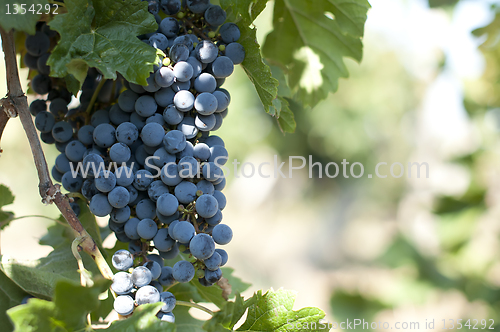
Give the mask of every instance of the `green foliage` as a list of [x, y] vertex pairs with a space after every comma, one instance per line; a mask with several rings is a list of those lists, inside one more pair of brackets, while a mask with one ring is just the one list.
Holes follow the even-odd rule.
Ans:
[[96, 282], [94, 286], [90, 288], [80, 286], [71, 282], [63, 281], [59, 282], [55, 288], [55, 293], [53, 302], [39, 299], [30, 299], [27, 304], [10, 309], [8, 313], [15, 326], [15, 331], [26, 331], [31, 330], [34, 326], [39, 331], [77, 331], [85, 328], [87, 314], [99, 307], [98, 295], [104, 291], [110, 286], [110, 282], [106, 280], [101, 280]]
[[241, 0], [237, 1], [231, 0], [221, 0], [220, 3], [221, 7], [225, 9], [228, 13], [233, 13], [235, 17], [231, 17], [229, 14], [229, 20], [234, 21], [241, 18], [243, 24], [247, 26], [250, 25], [265, 8], [268, 0]]
[[0, 326], [6, 331], [12, 331], [13, 327], [10, 320], [5, 312], [10, 308], [19, 305], [27, 294], [18, 286], [13, 282], [0, 270]]
[[[47, 257], [36, 260], [19, 260], [13, 259], [3, 256], [0, 265], [0, 269], [14, 282], [21, 288], [28, 293], [41, 298], [50, 299], [54, 294], [54, 287], [58, 281], [76, 282], [80, 282], [80, 276], [77, 271], [78, 267], [77, 263], [71, 251], [71, 242], [65, 242], [54, 249]], [[87, 255], [82, 255], [86, 269], [97, 275], [100, 273], [92, 259]]]
[[271, 290], [262, 295], [262, 291], [258, 291], [254, 296], [252, 301], [247, 301], [248, 305], [248, 314], [245, 323], [236, 331], [287, 331], [294, 330], [291, 324], [296, 327], [298, 326], [309, 331], [320, 331], [312, 327], [311, 323], [317, 323], [326, 316], [323, 311], [317, 308], [304, 308], [297, 311], [292, 311], [296, 296], [295, 292], [283, 290], [273, 291]]
[[14, 218], [14, 214], [11, 212], [7, 211], [3, 211], [3, 207], [7, 205], [12, 204], [14, 201], [14, 197], [9, 188], [3, 185], [0, 185], [0, 230], [7, 226], [12, 219]]
[[223, 277], [228, 280], [228, 282], [231, 287], [231, 292], [228, 297], [228, 298], [232, 298], [238, 294], [243, 292], [248, 289], [251, 285], [251, 284], [245, 282], [239, 278], [233, 275], [234, 271], [234, 269], [227, 267], [226, 267], [221, 268], [221, 269], [223, 273]]
[[[60, 33], [61, 39], [48, 60], [52, 76], [61, 77], [72, 75], [81, 85], [85, 78], [89, 67], [98, 68], [103, 74], [105, 79], [117, 79], [117, 71], [128, 81], [139, 84], [146, 85], [146, 79], [152, 70], [156, 55], [155, 49], [141, 42], [136, 36], [142, 34], [154, 31], [157, 27], [154, 17], [147, 12], [147, 3], [136, 0], [126, 1], [104, 0], [100, 1], [84, 0], [69, 0], [65, 2], [68, 13], [56, 16], [49, 24], [52, 28]], [[73, 90], [76, 86], [73, 79], [69, 79]]]
[[215, 314], [212, 319], [211, 319], [204, 324], [203, 327], [205, 331], [212, 332], [232, 330], [235, 325], [241, 318], [249, 306], [253, 305], [256, 301], [255, 297], [250, 298], [245, 302], [242, 296], [238, 294], [236, 297], [234, 302], [228, 302], [223, 309]]
[[364, 32], [364, 23], [366, 19], [366, 14], [370, 6], [366, 0], [344, 1], [338, 1], [318, 0], [313, 2], [296, 0], [275, 0], [273, 24], [275, 29], [267, 36], [263, 49], [264, 55], [270, 62], [278, 64], [286, 70], [292, 90], [297, 94], [296, 98], [305, 105], [314, 106], [331, 92], [337, 91], [339, 77], [349, 77], [343, 58], [350, 57], [359, 62], [362, 57], [362, 45], [361, 38]]
[[[18, 31], [23, 31], [29, 34], [34, 35], [36, 31], [36, 24], [42, 15], [42, 13], [46, 13], [45, 6], [49, 2], [46, 0], [25, 0], [21, 1], [15, 0], [5, 0], [0, 6], [0, 26], [7, 31], [14, 29]], [[12, 14], [7, 14], [7, 5], [9, 5], [9, 12]], [[16, 10], [15, 5], [20, 13], [14, 14]], [[39, 9], [41, 5], [43, 9]]]
[[154, 332], [171, 332], [176, 331], [174, 326], [172, 324], [160, 321], [156, 316], [160, 308], [164, 304], [159, 303], [155, 304], [151, 304], [143, 305], [135, 309], [133, 315], [129, 318], [125, 320], [113, 322], [108, 329], [98, 331], [119, 332], [139, 332], [143, 331]]

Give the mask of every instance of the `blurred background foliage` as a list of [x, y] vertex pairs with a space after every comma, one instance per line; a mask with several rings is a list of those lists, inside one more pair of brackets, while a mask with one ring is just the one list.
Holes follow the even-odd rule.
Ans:
[[[366, 170], [363, 178], [320, 178], [316, 168], [310, 180], [307, 168], [286, 179], [237, 177], [231, 171], [227, 193], [229, 204], [224, 213], [225, 221], [233, 227], [235, 236], [228, 248], [236, 275], [254, 284], [245, 296], [258, 289], [283, 288], [299, 290], [296, 307], [317, 306], [326, 310], [328, 320], [360, 319], [391, 322], [436, 320], [436, 329], [442, 329], [442, 319], [495, 319], [495, 328], [500, 327], [500, 175], [500, 20], [495, 1], [417, 0], [372, 1], [366, 28], [364, 56], [361, 66], [349, 60], [350, 79], [341, 80], [339, 91], [310, 110], [292, 104], [297, 124], [296, 134], [283, 136], [273, 119], [264, 113], [257, 96], [245, 74], [240, 69], [226, 84], [232, 95], [231, 111], [218, 135], [224, 138], [231, 158], [253, 163], [272, 162], [275, 154], [278, 161], [288, 161], [289, 156], [303, 156], [322, 163], [361, 162]], [[54, 207], [45, 208], [39, 201], [35, 169], [20, 124], [15, 120], [9, 122], [2, 144], [0, 181], [12, 188], [17, 200], [11, 209], [18, 215], [39, 214], [58, 217]], [[49, 223], [43, 219], [31, 218], [14, 223], [2, 233], [2, 253], [21, 258], [37, 258], [47, 254], [51, 248], [37, 244]], [[378, 162], [388, 162], [380, 171], [388, 174], [391, 163], [428, 162], [431, 177], [409, 178], [407, 170], [402, 178], [368, 179]], [[272, 5], [271, 1], [256, 23], [259, 42], [263, 42], [272, 25]], [[52, 147], [45, 149], [50, 164], [58, 153]], [[112, 240], [106, 240], [105, 245], [112, 246]], [[19, 245], [21, 234], [24, 244]]]

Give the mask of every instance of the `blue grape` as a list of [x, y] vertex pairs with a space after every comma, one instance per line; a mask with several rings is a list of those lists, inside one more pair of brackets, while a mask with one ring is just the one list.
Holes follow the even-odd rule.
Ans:
[[31, 114], [36, 117], [36, 115], [47, 110], [46, 100], [37, 99], [31, 103], [29, 107], [30, 111]]
[[170, 312], [175, 308], [176, 303], [176, 299], [174, 295], [172, 293], [168, 292], [162, 292], [160, 295], [160, 302], [162, 302], [165, 304], [160, 310], [165, 313]]
[[216, 112], [219, 113], [224, 111], [229, 106], [230, 100], [230, 99], [227, 94], [220, 90], [217, 90], [212, 94], [216, 97], [218, 106]]
[[175, 94], [174, 100], [174, 104], [177, 109], [182, 112], [187, 112], [191, 110], [195, 104], [195, 99], [193, 95], [190, 91], [185, 90], [181, 90]]
[[136, 205], [136, 204], [143, 198], [139, 199], [139, 191], [132, 186], [134, 185], [130, 185], [126, 187], [129, 192], [130, 197], [129, 201], [129, 205], [132, 206]]
[[49, 106], [49, 108], [50, 112], [54, 114], [56, 116], [61, 116], [67, 113], [68, 112], [67, 101], [61, 98], [57, 98], [53, 100], [52, 100]]
[[155, 100], [152, 96], [144, 95], [140, 97], [136, 101], [135, 105], [135, 109], [137, 113], [141, 116], [146, 117], [148, 117], [152, 115], [156, 112], [158, 105], [157, 105]]
[[73, 134], [73, 129], [69, 123], [64, 121], [60, 121], [56, 123], [55, 123], [53, 127], [52, 128], [52, 135], [57, 142], [66, 142], [70, 140], [72, 138]]
[[[129, 220], [129, 219], [131, 215], [131, 211], [129, 206], [125, 206], [122, 208], [114, 208], [111, 213], [110, 216], [113, 221], [117, 223], [124, 223]], [[130, 196], [129, 192], [128, 195]]]
[[157, 254], [149, 254], [146, 256], [147, 260], [153, 261], [157, 262], [162, 268], [164, 265], [164, 261], [162, 257]]
[[194, 107], [198, 113], [199, 113], [203, 115], [209, 115], [214, 113], [217, 109], [218, 105], [217, 98], [212, 94], [207, 92], [203, 92], [197, 96], [194, 102]]
[[202, 191], [204, 195], [205, 194], [212, 195], [214, 191], [214, 185], [210, 182], [206, 180], [202, 180], [198, 182], [196, 186], [198, 191]]
[[132, 218], [127, 221], [124, 226], [124, 231], [127, 236], [131, 239], [133, 240], [137, 240], [141, 238], [140, 237], [137, 231], [137, 228], [140, 221], [138, 218]]
[[149, 13], [153, 14], [154, 15], [158, 14], [159, 10], [160, 2], [159, 0], [146, 0], [148, 3], [148, 9]]
[[154, 72], [150, 74], [150, 76], [145, 80], [147, 81], [147, 85], [142, 87], [145, 89], [143, 90], [145, 90], [152, 93], [158, 91], [161, 87], [156, 83], [155, 78], [155, 74]]
[[121, 166], [116, 169], [114, 173], [116, 180], [116, 185], [126, 187], [132, 184], [135, 178], [134, 174], [132, 169], [131, 169], [127, 166]]
[[171, 62], [176, 63], [180, 61], [185, 61], [189, 58], [190, 52], [189, 48], [186, 45], [182, 44], [174, 44], [170, 49], [169, 54], [169, 58], [173, 61]]
[[[195, 78], [199, 76], [202, 72], [203, 69], [202, 66], [201, 62], [196, 59], [195, 57], [191, 56], [185, 61], [190, 64], [193, 69], [193, 73], [192, 77]], [[197, 90], [199, 90], [195, 88], [197, 87], [194, 88]]]
[[206, 277], [203, 277], [198, 279], [200, 284], [203, 286], [207, 287], [211, 287], [213, 284], [214, 283], [210, 283], [204, 278]]
[[223, 266], [227, 263], [228, 259], [228, 255], [226, 251], [222, 249], [217, 249], [215, 250], [221, 257], [221, 262], [220, 266], [222, 267]]
[[115, 293], [119, 295], [123, 295], [128, 293], [133, 289], [132, 275], [126, 272], [117, 272], [113, 277], [113, 282], [111, 286], [111, 288]]
[[31, 87], [35, 93], [42, 95], [47, 94], [50, 90], [52, 86], [51, 80], [49, 76], [41, 74], [37, 74], [32, 80], [31, 83]]
[[224, 43], [228, 44], [234, 42], [235, 42], [239, 39], [241, 35], [239, 27], [236, 24], [232, 23], [226, 23], [221, 26], [219, 32]]
[[173, 69], [174, 74], [177, 81], [182, 82], [186, 82], [190, 80], [193, 76], [193, 68], [188, 62], [182, 61], [178, 61], [175, 65]]
[[164, 50], [167, 49], [168, 45], [168, 41], [167, 37], [164, 34], [160, 33], [154, 33], [149, 39], [149, 45], [160, 50]]
[[199, 92], [203, 92], [212, 93], [216, 90], [217, 86], [217, 83], [215, 77], [209, 73], [202, 73], [195, 79], [194, 84], [195, 89]]
[[124, 232], [115, 232], [115, 236], [118, 241], [125, 243], [132, 241], [130, 238], [128, 238]]
[[155, 165], [159, 167], [163, 167], [165, 165], [169, 163], [175, 163], [176, 159], [175, 155], [168, 153], [162, 146], [155, 151], [153, 160]]
[[155, 147], [161, 144], [165, 135], [165, 131], [163, 127], [159, 124], [154, 122], [150, 123], [149, 123], [144, 126], [141, 132], [141, 138], [144, 144], [148, 146]]
[[176, 81], [171, 87], [172, 90], [177, 93], [177, 92], [185, 90], [190, 90], [191, 86], [191, 81], [182, 82], [178, 81]]
[[115, 143], [110, 149], [109, 154], [111, 160], [119, 164], [125, 163], [130, 159], [131, 155], [131, 151], [129, 147], [125, 144], [120, 142], [119, 143]]
[[175, 75], [174, 76], [174, 71], [168, 67], [163, 67], [156, 71], [155, 76], [155, 80], [156, 82], [159, 86], [164, 88], [169, 87], [174, 83]]
[[152, 182], [153, 178], [152, 173], [146, 170], [139, 170], [139, 171], [135, 173], [135, 179], [133, 183], [134, 187], [138, 190], [143, 191], [147, 190], [147, 189]]
[[175, 279], [173, 276], [173, 268], [169, 266], [164, 266], [162, 268], [160, 277], [158, 279], [159, 283], [163, 286], [170, 286], [174, 284], [175, 283]]
[[119, 186], [118, 186], [109, 192], [108, 196], [108, 200], [111, 206], [118, 209], [126, 207], [129, 203], [130, 195], [128, 191], [125, 187]]
[[210, 235], [201, 233], [194, 236], [190, 242], [189, 247], [192, 255], [197, 258], [203, 260], [207, 259], [212, 256], [215, 251], [215, 243]]
[[235, 65], [240, 64], [244, 61], [246, 53], [244, 48], [241, 44], [234, 42], [229, 44], [228, 44], [225, 49], [225, 56], [231, 59], [231, 60]]
[[88, 179], [83, 182], [83, 184], [81, 190], [82, 195], [89, 200], [95, 195], [99, 193], [99, 192], [95, 186], [94, 181], [93, 179]]
[[199, 166], [198, 162], [195, 158], [188, 156], [181, 158], [178, 164], [178, 169], [179, 175], [183, 178], [193, 178], [198, 174], [199, 170]]
[[136, 206], [136, 214], [139, 219], [152, 219], [156, 218], [156, 210], [155, 203], [153, 202], [149, 199], [146, 198], [139, 201]]
[[226, 13], [220, 6], [216, 5], [210, 5], [207, 9], [204, 14], [205, 19], [208, 24], [212, 26], [219, 26], [223, 24], [226, 19]]
[[111, 218], [109, 218], [108, 221], [108, 226], [110, 230], [116, 234], [120, 233], [124, 233], [124, 226], [126, 226], [122, 223], [118, 223], [116, 222]]
[[155, 280], [151, 282], [150, 285], [151, 286], [155, 287], [160, 293], [163, 292], [163, 286], [156, 280]]
[[70, 142], [66, 145], [65, 152], [66, 155], [69, 160], [74, 162], [78, 162], [83, 160], [83, 156], [86, 150], [85, 146], [79, 141], [75, 140]]
[[52, 129], [55, 124], [55, 119], [54, 115], [46, 111], [41, 111], [35, 118], [35, 125], [38, 130], [42, 133], [49, 133], [53, 130]]
[[181, 35], [177, 37], [173, 40], [172, 46], [179, 44], [182, 44], [186, 46], [191, 51], [193, 48], [193, 40], [188, 36], [190, 35]]
[[208, 162], [210, 163], [205, 163], [202, 167], [202, 171], [203, 177], [207, 180], [211, 182], [214, 182], [220, 179], [224, 176], [222, 170], [219, 166], [212, 162]]
[[95, 215], [101, 217], [103, 217], [111, 213], [113, 208], [109, 203], [109, 202], [106, 195], [100, 194], [95, 194], [90, 201], [89, 206], [90, 211]]
[[109, 116], [109, 112], [106, 110], [98, 110], [92, 115], [91, 120], [91, 125], [94, 127], [96, 127], [101, 124], [109, 124], [110, 120]]
[[54, 180], [58, 182], [61, 182], [63, 177], [64, 173], [59, 172], [56, 167], [55, 165], [54, 165], [51, 170], [51, 174]]
[[178, 13], [180, 11], [181, 7], [181, 0], [161, 0], [160, 5], [161, 10], [167, 15], [174, 15]]
[[216, 251], [211, 257], [203, 261], [207, 269], [211, 271], [214, 271], [218, 269], [221, 265], [222, 259], [219, 253]]
[[131, 90], [126, 90], [122, 92], [118, 98], [118, 104], [120, 108], [124, 111], [129, 113], [134, 111], [135, 109], [135, 104], [139, 96], [138, 94]]
[[134, 302], [134, 301], [131, 296], [127, 295], [120, 295], [114, 300], [114, 304], [113, 306], [115, 311], [120, 315], [125, 316], [129, 315], [133, 312], [135, 307]]
[[[23, 61], [26, 67], [33, 70], [38, 70], [38, 61], [39, 57], [31, 55], [32, 54], [26, 53], [23, 58]], [[48, 75], [47, 73], [46, 75]]]
[[212, 64], [212, 69], [213, 73], [216, 78], [224, 78], [228, 77], [233, 73], [234, 69], [234, 65], [232, 61], [229, 57], [225, 56], [219, 56]]
[[158, 113], [155, 113], [155, 114], [151, 116], [146, 119], [146, 124], [152, 123], [156, 123], [162, 125], [160, 126], [164, 126], [166, 124], [164, 120], [162, 115]]
[[208, 145], [204, 143], [199, 143], [194, 146], [193, 151], [194, 157], [201, 160], [201, 161], [205, 161], [209, 159], [211, 154], [210, 149]]
[[180, 152], [176, 154], [177, 159], [181, 159], [185, 157], [193, 157], [193, 146], [191, 142], [190, 141], [186, 141], [186, 146], [183, 151]]
[[95, 181], [95, 185], [98, 190], [104, 193], [107, 193], [111, 191], [116, 185], [116, 179], [115, 175], [111, 172], [107, 170], [101, 170], [96, 177]]
[[213, 196], [216, 200], [217, 199], [219, 205], [219, 209], [222, 210], [225, 208], [226, 204], [226, 198], [224, 194], [220, 191], [219, 190], [215, 190], [213, 194]]
[[218, 130], [222, 126], [223, 118], [221, 114], [219, 113], [214, 113], [215, 123], [214, 128], [213, 126], [212, 131], [214, 131]]
[[117, 128], [115, 133], [117, 141], [121, 143], [123, 143], [129, 146], [136, 142], [139, 136], [139, 131], [138, 129], [133, 123], [129, 122], [122, 122]]
[[26, 51], [33, 56], [39, 56], [45, 53], [49, 50], [50, 46], [50, 40], [48, 36], [41, 31], [37, 31], [34, 35], [29, 35], [26, 37], [25, 44]]
[[142, 250], [142, 242], [138, 241], [134, 241], [136, 242], [130, 242], [128, 245], [128, 250], [133, 254], [140, 253]]
[[117, 103], [110, 108], [109, 115], [110, 120], [113, 124], [117, 126], [121, 124], [122, 123], [131, 121], [130, 120], [130, 114], [121, 110], [121, 109]]
[[99, 124], [95, 129], [93, 135], [94, 141], [96, 145], [103, 148], [107, 148], [112, 146], [116, 141], [115, 133], [115, 129], [112, 125], [108, 124]]
[[84, 181], [80, 175], [73, 176], [72, 171], [67, 171], [69, 172], [64, 173], [63, 178], [62, 176], [61, 182], [63, 186], [67, 191], [72, 192], [76, 192], [80, 190]]
[[131, 276], [131, 280], [133, 284], [137, 287], [143, 287], [149, 284], [152, 280], [152, 275], [151, 271], [147, 268], [143, 266], [137, 266], [133, 271]]
[[225, 143], [224, 142], [219, 136], [213, 135], [211, 136], [209, 136], [201, 141], [206, 144], [210, 147], [212, 147], [216, 145], [220, 145], [224, 147], [225, 147]]
[[157, 209], [157, 216], [161, 223], [168, 225], [175, 220], [179, 219], [180, 215], [179, 211], [176, 211], [173, 215], [169, 216], [166, 216], [162, 215]]
[[143, 130], [141, 129], [145, 126], [146, 122], [145, 123], [146, 118], [139, 115], [139, 114], [135, 112], [131, 114], [130, 121], [133, 125], [135, 125], [138, 131]]
[[195, 53], [194, 53], [197, 59], [202, 63], [206, 64], [211, 63], [217, 58], [218, 54], [218, 49], [216, 45], [212, 42], [207, 40], [204, 40], [199, 43], [195, 49]]
[[178, 33], [180, 28], [179, 23], [175, 18], [171, 17], [166, 17], [168, 18], [163, 19], [159, 26], [159, 29], [166, 37], [171, 38], [175, 37]]
[[205, 270], [205, 279], [210, 283], [215, 283], [221, 279], [222, 275], [222, 271], [219, 268], [214, 271], [212, 271], [208, 269]]
[[89, 145], [93, 143], [93, 132], [95, 128], [93, 126], [89, 125], [84, 125], [86, 126], [81, 127], [78, 132], [77, 135], [79, 141], [86, 145]]
[[174, 241], [168, 234], [168, 229], [166, 228], [160, 228], [157, 233], [153, 239], [153, 242], [157, 250], [161, 252], [162, 251], [167, 251], [171, 250], [175, 243], [175, 239]]
[[170, 88], [163, 88], [156, 92], [154, 96], [155, 100], [159, 106], [163, 107], [167, 107], [168, 105], [172, 104], [174, 100], [175, 92]]
[[189, 242], [195, 235], [195, 229], [193, 225], [189, 222], [187, 221], [181, 221], [173, 228], [174, 238], [177, 240], [181, 243], [189, 243]]
[[171, 104], [166, 107], [163, 113], [163, 118], [167, 124], [172, 125], [176, 125], [180, 123], [184, 117], [184, 114], [180, 112], [176, 109], [175, 105]]
[[164, 194], [169, 193], [168, 187], [161, 181], [159, 180], [155, 180], [157, 181], [152, 182], [148, 189], [148, 195], [150, 199], [154, 202], [157, 202], [157, 200], [160, 196]]
[[218, 201], [212, 195], [206, 194], [202, 194], [196, 201], [196, 211], [198, 215], [204, 218], [210, 218], [216, 215], [217, 211], [219, 210]]
[[227, 163], [228, 157], [228, 153], [224, 146], [220, 145], [215, 145], [210, 148], [211, 155], [208, 161], [216, 163], [218, 165], [224, 165]]
[[230, 227], [224, 224], [219, 224], [214, 227], [212, 234], [213, 239], [217, 244], [224, 245], [228, 244], [231, 240], [233, 235], [232, 231]]
[[181, 151], [185, 148], [186, 144], [186, 138], [184, 134], [180, 131], [178, 130], [171, 130], [164, 136], [163, 141], [164, 146], [167, 152], [172, 153], [170, 154], [175, 154]]
[[149, 261], [142, 265], [147, 268], [151, 271], [152, 277], [152, 279], [155, 280], [159, 278], [161, 273], [161, 266], [158, 262], [154, 261]]
[[179, 253], [179, 250], [177, 242], [176, 242], [172, 248], [171, 250], [163, 252], [164, 251], [160, 251], [159, 253], [161, 257], [167, 260], [173, 259], [176, 258]]
[[188, 9], [194, 13], [199, 14], [201, 14], [205, 12], [206, 10], [210, 5], [210, 0], [188, 0], [186, 1]]
[[188, 204], [195, 200], [196, 199], [196, 195], [197, 189], [196, 185], [191, 182], [185, 181], [183, 181], [177, 185], [174, 190], [175, 196], [178, 200], [179, 202], [184, 204]]
[[184, 283], [186, 283], [192, 280], [195, 274], [195, 270], [193, 266], [190, 262], [186, 261], [179, 261], [174, 265], [173, 270], [173, 275], [175, 279], [179, 282]]
[[112, 263], [115, 268], [121, 271], [125, 271], [132, 267], [134, 262], [134, 259], [132, 255], [129, 251], [125, 250], [118, 250], [113, 254], [112, 259]]
[[178, 210], [179, 202], [177, 197], [171, 194], [166, 193], [166, 194], [161, 195], [158, 199], [156, 203], [156, 207], [161, 214], [165, 216], [169, 216], [172, 215]]
[[215, 226], [221, 223], [223, 216], [221, 210], [219, 209], [214, 216], [205, 219], [206, 223], [210, 226]]
[[162, 168], [161, 173], [161, 178], [162, 182], [166, 184], [168, 186], [175, 186], [179, 184], [182, 180], [178, 172], [177, 165], [174, 163], [168, 163]]
[[139, 288], [139, 289], [136, 293], [135, 298], [137, 305], [140, 305], [152, 303], [156, 303], [160, 301], [160, 293], [157, 288], [154, 287], [150, 285], [144, 285], [144, 286]]
[[161, 311], [157, 314], [157, 316], [162, 322], [166, 322], [174, 324], [175, 322], [175, 315], [171, 312], [166, 313]]
[[195, 119], [195, 124], [198, 129], [198, 130], [207, 132], [214, 129], [214, 128], [216, 124], [216, 118], [214, 114], [210, 114], [212, 115], [197, 115]]
[[178, 130], [182, 131], [182, 132], [186, 137], [186, 139], [191, 139], [195, 137], [198, 133], [198, 129], [195, 124], [195, 120], [194, 118], [189, 116], [185, 116], [181, 122], [177, 127]]

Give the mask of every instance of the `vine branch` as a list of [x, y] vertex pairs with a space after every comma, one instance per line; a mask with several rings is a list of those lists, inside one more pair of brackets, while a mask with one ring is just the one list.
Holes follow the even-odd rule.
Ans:
[[6, 75], [8, 92], [6, 97], [2, 101], [5, 109], [6, 104], [11, 104], [13, 109], [18, 114], [30, 145], [39, 180], [39, 192], [44, 204], [54, 203], [58, 208], [72, 229], [76, 237], [81, 239], [80, 247], [94, 259], [102, 275], [108, 279], [112, 279], [113, 274], [93, 239], [84, 228], [70, 206], [68, 198], [60, 191], [60, 185], [54, 185], [50, 177], [48, 167], [29, 109], [26, 96], [21, 86], [17, 65], [13, 30], [7, 32], [0, 26], [0, 32], [2, 40], [2, 46], [5, 58]]

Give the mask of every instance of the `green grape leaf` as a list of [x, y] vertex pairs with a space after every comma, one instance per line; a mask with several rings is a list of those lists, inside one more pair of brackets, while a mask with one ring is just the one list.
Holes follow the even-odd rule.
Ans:
[[[11, 259], [3, 255], [0, 265], [0, 269], [15, 283], [26, 292], [40, 298], [49, 299], [54, 295], [54, 288], [57, 282], [62, 281], [74, 282], [79, 283], [80, 279], [77, 262], [72, 253], [71, 248], [71, 242], [68, 241], [54, 249], [49, 255], [38, 260], [21, 260]], [[87, 255], [83, 253], [82, 258], [86, 269], [95, 275], [99, 275], [99, 272], [93, 260]]]
[[[21, 1], [17, 0], [5, 0], [0, 6], [0, 26], [7, 31], [14, 29], [18, 31], [23, 31], [33, 35], [36, 33], [36, 24], [42, 15], [47, 13], [45, 6], [49, 2], [46, 0], [25, 0]], [[50, 12], [55, 11], [52, 8]]]
[[[61, 39], [49, 58], [48, 63], [51, 68], [51, 76], [60, 77], [65, 77], [70, 73], [81, 85], [86, 76], [89, 66], [99, 69], [106, 79], [117, 79], [117, 71], [129, 82], [146, 85], [146, 79], [153, 68], [153, 64], [157, 56], [154, 48], [140, 41], [136, 36], [157, 30], [157, 25], [154, 18], [147, 10], [147, 3], [137, 0], [124, 1], [106, 0], [68, 0], [64, 2], [69, 13], [56, 16], [49, 24], [51, 28], [59, 32]], [[75, 85], [72, 81], [72, 91]]]
[[20, 304], [25, 296], [29, 295], [26, 293], [6, 276], [1, 270], [0, 272], [0, 326], [2, 326], [2, 331], [12, 331], [14, 327], [11, 322], [7, 315], [6, 311], [11, 308]]
[[145, 331], [150, 332], [175, 332], [175, 326], [169, 323], [160, 321], [156, 316], [163, 303], [156, 303], [154, 304], [148, 304], [137, 307], [134, 311], [133, 315], [125, 320], [115, 321], [106, 329], [100, 330], [98, 331], [119, 332], [141, 332]]
[[14, 201], [14, 197], [12, 193], [9, 188], [5, 186], [0, 184], [0, 208], [6, 205], [12, 204]]
[[234, 271], [234, 269], [227, 267], [226, 267], [221, 268], [221, 269], [223, 273], [223, 277], [226, 278], [231, 286], [231, 292], [228, 297], [232, 298], [237, 295], [235, 294], [241, 293], [248, 289], [251, 285], [241, 280], [240, 278], [233, 275]]
[[[256, 18], [265, 8], [268, 0], [220, 0], [220, 6], [231, 13], [234, 13], [240, 16], [243, 22], [247, 26], [251, 24]], [[229, 17], [231, 19], [226, 21], [235, 21], [236, 18]]]
[[[78, 217], [82, 225], [87, 231], [91, 236], [98, 246], [100, 250], [106, 258], [107, 253], [102, 246], [102, 241], [100, 229], [97, 224], [95, 216], [91, 213], [88, 206], [86, 202], [80, 199], [77, 204], [80, 206], [80, 213]], [[66, 222], [64, 219], [63, 217], [63, 221]]]
[[[39, 239], [39, 245], [46, 245], [51, 246], [54, 248], [58, 247], [62, 245], [69, 245], [70, 241], [74, 240], [74, 234], [72, 230], [69, 226], [64, 226], [64, 224], [59, 223], [55, 223], [47, 228], [47, 233]], [[65, 221], [62, 216], [58, 219], [64, 223]]]
[[318, 0], [314, 1], [292, 0], [275, 0], [273, 24], [274, 29], [266, 38], [263, 48], [264, 55], [270, 62], [278, 64], [287, 69], [290, 86], [297, 95], [297, 99], [304, 105], [313, 106], [326, 97], [328, 93], [337, 91], [339, 78], [348, 76], [348, 71], [343, 58], [349, 57], [359, 62], [362, 57], [362, 39], [367, 12], [371, 5], [365, 0]]
[[325, 314], [323, 311], [317, 308], [304, 308], [293, 312], [293, 307], [296, 297], [296, 293], [292, 291], [282, 290], [275, 291], [271, 290], [262, 295], [262, 291], [259, 291], [253, 296], [254, 300], [248, 307], [248, 314], [246, 320], [243, 324], [237, 331], [292, 331], [297, 330], [318, 331], [322, 331], [325, 329], [320, 329], [320, 320], [324, 318]]
[[7, 211], [3, 211], [2, 208], [3, 206], [11, 204], [14, 202], [14, 196], [8, 187], [4, 186], [5, 185], [0, 185], [0, 230], [7, 226], [14, 217], [14, 213]]
[[94, 287], [83, 287], [75, 283], [64, 281], [58, 282], [55, 288], [54, 302], [38, 299], [30, 299], [27, 304], [14, 307], [7, 312], [14, 324], [17, 331], [31, 331], [34, 326], [39, 331], [73, 331], [86, 328], [86, 315], [99, 307], [98, 295], [107, 289], [110, 285], [110, 281], [101, 279], [95, 282]]
[[226, 306], [222, 310], [218, 312], [209, 320], [202, 326], [207, 332], [231, 331], [236, 324], [241, 318], [244, 314], [247, 308], [255, 302], [254, 296], [245, 302], [242, 296], [238, 294], [236, 297], [234, 302], [227, 302]]
[[195, 302], [211, 302], [221, 308], [225, 305], [226, 301], [222, 296], [222, 289], [218, 285], [214, 285], [209, 287], [202, 286], [196, 278], [188, 283], [180, 283], [171, 288], [169, 291], [173, 293], [176, 297], [176, 299], [183, 301], [188, 301], [192, 300]]
[[280, 96], [279, 96], [275, 103], [279, 103], [279, 108], [281, 109], [279, 118], [278, 119], [278, 124], [280, 128], [283, 133], [295, 133], [296, 124], [293, 113], [290, 107], [290, 99]]

